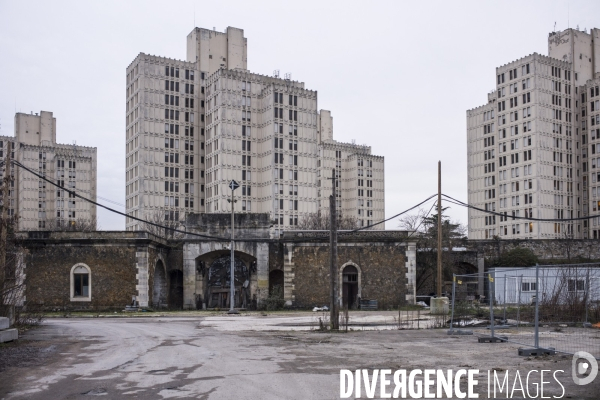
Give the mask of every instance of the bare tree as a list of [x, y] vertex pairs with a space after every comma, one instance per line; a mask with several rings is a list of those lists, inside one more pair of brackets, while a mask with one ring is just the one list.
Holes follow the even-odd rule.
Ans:
[[[437, 236], [438, 228], [437, 213], [430, 214], [422, 209], [419, 209], [416, 214], [406, 215], [399, 219], [399, 224], [402, 229], [415, 232], [414, 237], [416, 239], [417, 247], [416, 292], [426, 294], [434, 291], [435, 285], [437, 266]], [[465, 226], [456, 221], [452, 221], [443, 213], [447, 208], [442, 209], [442, 249], [443, 278], [445, 281], [452, 280], [452, 268], [456, 264], [455, 255], [451, 249], [464, 246], [466, 241], [466, 234], [467, 230]]]
[[[300, 220], [298, 225], [298, 229], [305, 230], [330, 230], [330, 217], [328, 213], [309, 213]], [[337, 230], [350, 230], [358, 228], [358, 219], [354, 217], [346, 215], [340, 215], [337, 219]]]
[[425, 233], [425, 226], [422, 221], [427, 217], [427, 213], [423, 208], [419, 208], [415, 214], [407, 214], [403, 216], [399, 219], [399, 227], [404, 230], [411, 232]]
[[67, 220], [55, 218], [56, 219], [47, 219], [45, 222], [45, 230], [50, 231], [55, 231], [62, 232], [66, 231], [83, 232], [92, 232], [98, 230], [99, 228], [97, 221], [97, 218], [81, 218], [74, 220]]
[[23, 279], [24, 277], [22, 268], [19, 268], [18, 249], [16, 245], [15, 230], [18, 220], [17, 216], [4, 216], [0, 218], [0, 229], [3, 233], [2, 237], [3, 241], [0, 245], [3, 249], [0, 264], [0, 316], [8, 317], [14, 320], [14, 310], [22, 301], [23, 297], [24, 283]]
[[184, 227], [185, 219], [183, 213], [166, 211], [161, 211], [158, 210], [146, 213], [146, 222], [141, 223], [141, 229], [146, 231], [154, 235], [168, 240], [179, 239], [183, 238], [184, 234], [179, 232], [176, 232], [175, 229], [180, 230], [185, 230], [185, 225]]
[[18, 221], [18, 217], [16, 213], [11, 213], [10, 208], [9, 189], [14, 179], [14, 168], [11, 163], [11, 151], [9, 150], [3, 163], [4, 169], [3, 173], [4, 177], [0, 182], [0, 238], [0, 316], [8, 317], [13, 323], [15, 318], [15, 306], [22, 304], [24, 284], [23, 268], [18, 268], [18, 253], [16, 244], [15, 233]]

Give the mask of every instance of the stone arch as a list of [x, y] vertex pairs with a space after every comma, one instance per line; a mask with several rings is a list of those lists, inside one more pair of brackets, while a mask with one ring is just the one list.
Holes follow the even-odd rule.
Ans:
[[[201, 292], [196, 294], [196, 308], [229, 308], [230, 300], [230, 273], [231, 253], [227, 248], [202, 254], [195, 259], [196, 274], [201, 278]], [[253, 255], [240, 251], [235, 251], [234, 255], [235, 269], [234, 287], [235, 285], [234, 308], [249, 308], [253, 306], [257, 283], [256, 259]]]
[[280, 288], [282, 298], [283, 297], [284, 291], [284, 274], [283, 270], [279, 269], [275, 269], [269, 272], [269, 295], [273, 295], [274, 288], [277, 286], [281, 287]]
[[362, 271], [358, 264], [357, 264], [352, 261], [348, 261], [339, 267], [339, 286], [338, 301], [340, 305], [344, 306], [344, 271], [347, 267], [351, 267], [356, 270], [357, 277], [356, 282], [356, 293], [352, 292], [356, 297], [355, 303], [358, 305], [358, 301], [362, 298]]
[[153, 287], [152, 306], [155, 308], [165, 308], [168, 306], [167, 297], [167, 277], [166, 268], [164, 262], [160, 259], [158, 259], [155, 264], [153, 278]]

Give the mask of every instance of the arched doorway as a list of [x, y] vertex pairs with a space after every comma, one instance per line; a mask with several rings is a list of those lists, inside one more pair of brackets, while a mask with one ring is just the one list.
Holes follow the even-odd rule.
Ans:
[[183, 309], [183, 275], [182, 271], [178, 270], [172, 270], [169, 275], [169, 308], [174, 309]]
[[[207, 303], [209, 308], [230, 308], [230, 286], [231, 276], [230, 271], [231, 259], [230, 255], [223, 255], [212, 262], [208, 271], [208, 278]], [[249, 283], [250, 276], [248, 268], [244, 262], [239, 257], [234, 257], [234, 285], [235, 289], [234, 302], [234, 307], [239, 307], [246, 308], [249, 301]]]
[[273, 270], [269, 273], [269, 295], [272, 296], [277, 293], [282, 299], [284, 295], [284, 274], [282, 270], [277, 269]]
[[352, 265], [347, 265], [343, 270], [342, 278], [343, 286], [342, 290], [343, 302], [343, 306], [346, 306], [350, 309], [357, 308], [358, 296], [358, 271], [356, 267]]
[[165, 267], [162, 261], [158, 260], [156, 264], [154, 269], [153, 280], [153, 287], [152, 306], [155, 308], [165, 308], [168, 306], [167, 299], [167, 284]]

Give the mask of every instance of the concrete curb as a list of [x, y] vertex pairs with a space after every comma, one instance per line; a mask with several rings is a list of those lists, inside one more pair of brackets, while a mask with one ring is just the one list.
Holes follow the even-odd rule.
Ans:
[[18, 330], [13, 328], [14, 329], [10, 329], [0, 330], [0, 343], [8, 342], [19, 339], [18, 338]]

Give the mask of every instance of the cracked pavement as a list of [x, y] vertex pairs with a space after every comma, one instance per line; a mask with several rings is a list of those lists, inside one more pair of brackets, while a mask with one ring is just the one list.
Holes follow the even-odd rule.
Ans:
[[[528, 371], [533, 368], [560, 369], [570, 371], [571, 356], [528, 358], [517, 357], [517, 346], [509, 343], [493, 344], [477, 344], [474, 337], [447, 336], [445, 330], [377, 330], [364, 330], [335, 334], [307, 330], [315, 315], [308, 313], [290, 313], [265, 317], [260, 315], [132, 318], [83, 318], [47, 319], [41, 327], [27, 332], [15, 348], [33, 346], [39, 350], [40, 358], [27, 361], [15, 359], [0, 375], [0, 399], [87, 399], [91, 396], [103, 396], [107, 398], [180, 399], [337, 399], [340, 391], [339, 370], [365, 368], [413, 369], [418, 368], [479, 368], [485, 374], [488, 369]], [[568, 375], [566, 391], [573, 398], [596, 398], [600, 388], [598, 379], [586, 387], [575, 386]], [[372, 314], [373, 321], [383, 321], [388, 317], [384, 313]], [[0, 348], [0, 357], [13, 350]], [[354, 318], [359, 321], [363, 315], [356, 313]]]

